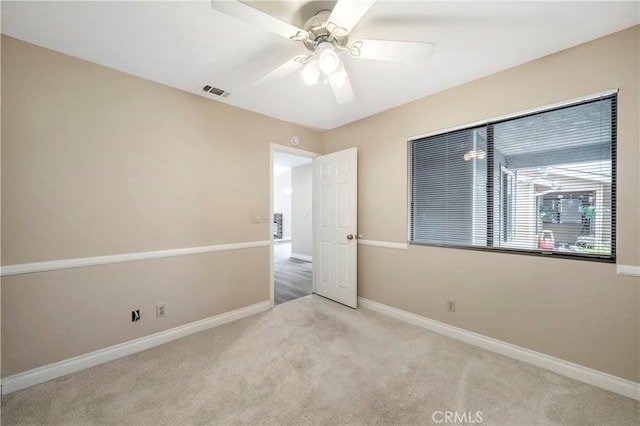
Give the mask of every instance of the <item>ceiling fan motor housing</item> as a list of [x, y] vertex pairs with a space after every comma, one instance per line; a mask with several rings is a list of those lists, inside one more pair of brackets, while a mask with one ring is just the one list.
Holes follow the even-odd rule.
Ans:
[[304, 45], [309, 51], [314, 52], [320, 42], [330, 42], [340, 47], [346, 47], [348, 40], [348, 36], [343, 36], [332, 34], [327, 28], [327, 21], [332, 11], [326, 10], [321, 10], [305, 22], [304, 29], [309, 33], [309, 38], [303, 40]]

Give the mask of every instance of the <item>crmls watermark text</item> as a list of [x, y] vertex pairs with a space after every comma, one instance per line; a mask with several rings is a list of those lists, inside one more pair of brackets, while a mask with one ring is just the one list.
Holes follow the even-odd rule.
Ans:
[[435, 411], [432, 415], [432, 419], [434, 423], [441, 424], [479, 424], [483, 422], [483, 415], [482, 411], [474, 411], [476, 412], [468, 411], [463, 412], [453, 411]]

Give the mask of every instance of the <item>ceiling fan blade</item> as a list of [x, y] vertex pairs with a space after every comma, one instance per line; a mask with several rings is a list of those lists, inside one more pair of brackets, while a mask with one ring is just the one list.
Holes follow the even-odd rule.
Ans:
[[252, 83], [253, 87], [264, 87], [279, 79], [284, 77], [294, 72], [303, 66], [302, 60], [306, 57], [302, 55], [293, 58], [281, 65], [262, 77]]
[[327, 29], [333, 34], [337, 36], [343, 36], [348, 34], [356, 25], [373, 4], [376, 0], [338, 0], [327, 21]]
[[425, 61], [432, 55], [434, 48], [434, 43], [426, 42], [398, 41], [386, 40], [355, 40], [349, 47], [349, 52], [351, 56], [359, 58], [394, 61], [409, 62], [418, 62]]
[[354, 99], [353, 89], [347, 76], [346, 78], [338, 83], [330, 80], [329, 83], [336, 99], [339, 104], [344, 104], [349, 102]]
[[211, 4], [212, 8], [223, 13], [264, 29], [268, 31], [286, 38], [294, 40], [303, 40], [308, 37], [308, 33], [297, 27], [287, 23], [239, 1], [233, 0], [212, 0]]

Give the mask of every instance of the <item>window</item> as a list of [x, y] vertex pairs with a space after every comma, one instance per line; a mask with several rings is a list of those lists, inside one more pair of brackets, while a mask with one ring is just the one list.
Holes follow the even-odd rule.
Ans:
[[478, 125], [409, 140], [410, 170], [409, 243], [520, 252], [609, 261], [615, 261], [615, 206], [616, 92], [569, 104], [513, 117], [492, 120]]

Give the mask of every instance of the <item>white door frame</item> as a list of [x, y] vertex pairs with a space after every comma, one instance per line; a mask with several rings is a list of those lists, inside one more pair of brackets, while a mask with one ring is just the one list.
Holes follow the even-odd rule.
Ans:
[[[273, 234], [273, 226], [272, 224], [274, 212], [274, 155], [275, 151], [293, 154], [304, 157], [313, 158], [320, 156], [321, 154], [313, 152], [278, 144], [272, 143], [270, 145], [270, 161], [269, 165], [270, 177], [269, 205], [270, 219], [269, 236], [270, 246], [270, 301], [272, 309], [275, 305], [274, 300], [275, 289], [274, 286], [274, 258], [273, 245], [274, 241]], [[315, 194], [312, 194], [313, 200], [312, 202], [315, 206]], [[312, 247], [314, 247], [314, 237], [312, 231]], [[315, 280], [312, 280], [312, 285], [315, 286]], [[313, 287], [311, 291], [315, 292], [315, 287]]]

